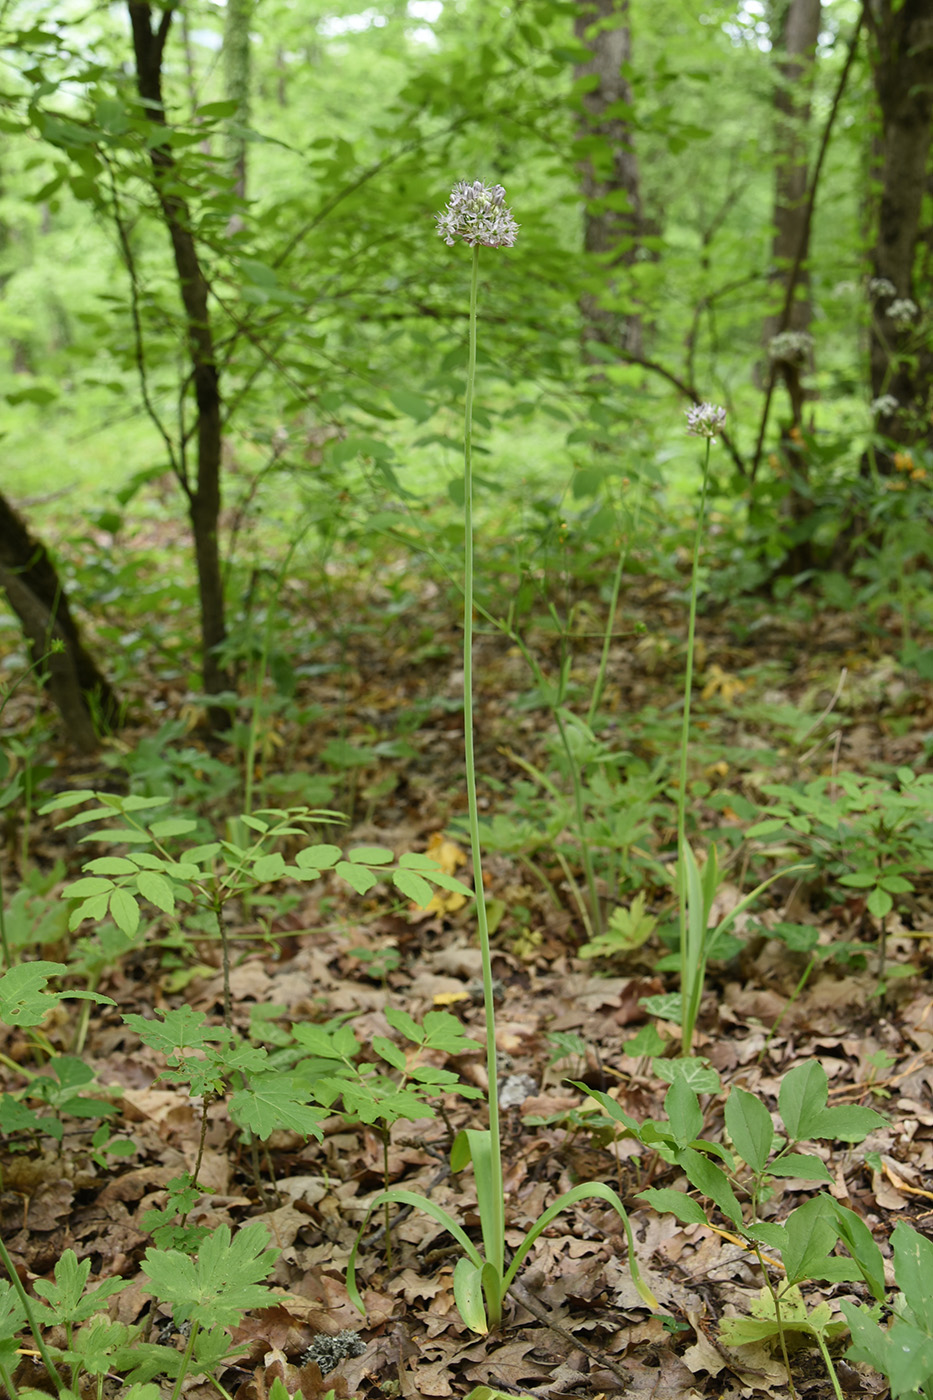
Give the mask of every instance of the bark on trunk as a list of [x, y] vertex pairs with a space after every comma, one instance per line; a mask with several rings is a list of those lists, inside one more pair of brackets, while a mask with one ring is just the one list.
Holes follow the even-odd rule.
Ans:
[[812, 495], [806, 488], [808, 472], [803, 430], [804, 406], [808, 397], [803, 378], [814, 368], [810, 327], [812, 312], [808, 259], [811, 221], [808, 208], [809, 182], [808, 140], [816, 50], [821, 18], [821, 0], [784, 0], [777, 14], [777, 59], [775, 77], [775, 178], [771, 284], [774, 300], [782, 310], [765, 318], [764, 338], [768, 361], [767, 371], [786, 389], [791, 415], [781, 424], [780, 468], [789, 489], [780, 507], [791, 542], [778, 574], [798, 574], [813, 565], [809, 523], [813, 510]]
[[780, 314], [767, 317], [765, 324], [765, 342], [771, 354], [772, 339], [780, 332], [788, 333], [788, 340], [775, 343], [773, 357], [778, 374], [787, 389], [792, 411], [790, 430], [801, 429], [805, 396], [801, 382], [802, 376], [813, 364], [808, 340], [812, 312], [808, 263], [809, 223], [807, 216], [809, 173], [807, 147], [815, 53], [821, 22], [821, 0], [788, 0], [781, 17], [775, 98], [775, 137], [776, 155], [772, 284], [779, 290], [782, 305], [786, 295], [789, 275], [799, 257], [800, 263], [787, 326], [782, 326]]
[[[111, 685], [83, 644], [56, 568], [45, 547], [30, 534], [27, 526], [5, 498], [0, 495], [0, 583], [22, 627], [33, 663], [39, 663], [49, 692], [64, 721], [68, 741], [81, 752], [90, 753], [98, 747], [99, 740], [94, 721], [95, 713], [111, 729], [119, 723], [119, 703]], [[48, 653], [55, 642], [60, 649]]]
[[[221, 495], [221, 396], [208, 302], [209, 288], [201, 266], [186, 200], [177, 192], [181, 184], [168, 140], [151, 143], [150, 154], [156, 195], [170, 237], [184, 311], [197, 412], [196, 434], [197, 454], [196, 481], [192, 485], [183, 466], [181, 484], [187, 496], [195, 548], [199, 587], [203, 655], [202, 670], [205, 691], [210, 697], [230, 688], [230, 678], [218, 660], [217, 650], [226, 638], [225, 613], [218, 536]], [[130, 0], [128, 7], [131, 21], [139, 92], [149, 119], [163, 127], [167, 126], [162, 93], [162, 57], [175, 6], [164, 9], [157, 28], [153, 30], [151, 5]], [[230, 713], [216, 706], [208, 708], [213, 729], [229, 728]]]
[[[918, 263], [924, 240], [921, 225], [922, 201], [928, 178], [933, 114], [933, 10], [929, 0], [871, 0], [866, 13], [871, 34], [873, 78], [881, 121], [881, 190], [871, 284], [870, 378], [878, 431], [904, 447], [933, 441], [930, 414], [933, 403], [933, 361], [928, 336], [918, 335], [920, 309], [929, 303], [930, 286]], [[885, 458], [878, 464], [890, 467]]]
[[587, 293], [580, 301], [590, 337], [639, 358], [643, 353], [642, 319], [637, 311], [621, 311], [607, 304], [625, 293], [624, 279], [613, 274], [613, 269], [629, 267], [638, 259], [642, 223], [639, 171], [628, 114], [634, 97], [623, 67], [631, 62], [630, 0], [588, 0], [576, 6], [575, 31], [578, 40], [590, 50], [591, 59], [575, 68], [576, 79], [587, 78], [591, 84], [583, 97], [584, 114], [577, 132], [578, 167], [584, 203], [584, 245], [588, 253], [596, 254], [608, 273], [605, 293]]
[[237, 103], [236, 112], [231, 120], [228, 138], [228, 154], [236, 180], [235, 192], [239, 199], [245, 199], [247, 181], [247, 146], [242, 132], [249, 120], [251, 65], [250, 30], [255, 0], [227, 0], [224, 25], [223, 54], [226, 99]]

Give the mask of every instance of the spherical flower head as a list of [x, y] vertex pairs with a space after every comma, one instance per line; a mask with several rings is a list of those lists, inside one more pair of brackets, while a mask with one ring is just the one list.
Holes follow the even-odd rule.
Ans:
[[872, 400], [870, 407], [873, 415], [880, 417], [891, 417], [899, 410], [899, 404], [897, 399], [893, 395], [886, 393]]
[[687, 423], [687, 430], [689, 434], [707, 439], [711, 442], [715, 442], [715, 432], [724, 429], [726, 420], [726, 412], [723, 407], [715, 406], [710, 401], [686, 409]]
[[877, 298], [887, 298], [896, 296], [896, 288], [892, 282], [888, 279], [883, 277], [874, 277], [869, 279], [868, 285], [869, 294]]
[[813, 346], [813, 338], [808, 332], [787, 330], [772, 337], [768, 346], [768, 354], [772, 361], [801, 366], [805, 365]]
[[501, 185], [488, 186], [481, 181], [460, 181], [454, 186], [447, 207], [436, 216], [437, 232], [452, 247], [458, 238], [471, 246], [510, 247], [514, 245], [519, 226], [504, 203], [505, 191]]
[[911, 298], [900, 298], [892, 301], [887, 308], [887, 316], [893, 322], [897, 329], [905, 329], [911, 323], [918, 313], [919, 308]]

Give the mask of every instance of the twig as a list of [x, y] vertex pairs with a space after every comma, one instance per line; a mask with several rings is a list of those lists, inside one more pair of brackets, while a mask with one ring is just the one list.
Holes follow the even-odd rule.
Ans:
[[510, 1291], [527, 1311], [531, 1313], [535, 1318], [574, 1349], [581, 1351], [592, 1361], [610, 1371], [619, 1381], [623, 1389], [628, 1389], [632, 1381], [631, 1373], [625, 1370], [605, 1354], [593, 1348], [560, 1325], [551, 1313], [532, 1295], [524, 1284], [516, 1280], [511, 1283]]

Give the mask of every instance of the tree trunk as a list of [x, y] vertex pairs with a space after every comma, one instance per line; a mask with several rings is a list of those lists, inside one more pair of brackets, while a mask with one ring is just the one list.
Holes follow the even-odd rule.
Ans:
[[32, 663], [37, 665], [52, 698], [64, 721], [68, 741], [85, 754], [98, 748], [95, 714], [111, 728], [118, 724], [119, 704], [111, 685], [83, 644], [54, 564], [45, 547], [31, 536], [23, 520], [0, 494], [0, 584], [20, 622], [29, 647]]
[[612, 269], [631, 267], [638, 258], [642, 223], [639, 170], [627, 113], [632, 108], [633, 90], [624, 70], [631, 62], [631, 37], [628, 0], [590, 0], [576, 7], [575, 34], [593, 56], [575, 69], [575, 78], [590, 80], [583, 98], [584, 111], [577, 132], [578, 168], [584, 202], [584, 246], [608, 271], [605, 293], [587, 293], [580, 301], [589, 337], [639, 358], [643, 353], [641, 316], [636, 312], [621, 312], [606, 305], [606, 300], [614, 301], [625, 289]]
[[226, 100], [237, 102], [236, 110], [230, 121], [228, 140], [228, 154], [236, 180], [235, 192], [239, 199], [245, 199], [247, 170], [246, 141], [242, 133], [249, 120], [251, 67], [250, 27], [256, 0], [227, 0], [224, 23], [223, 46], [223, 61]]
[[[933, 442], [930, 414], [933, 403], [933, 360], [928, 337], [918, 335], [921, 310], [929, 301], [930, 285], [918, 264], [924, 244], [921, 222], [923, 195], [927, 185], [933, 117], [933, 10], [929, 0], [872, 0], [867, 8], [874, 84], [881, 120], [881, 191], [871, 281], [870, 376], [878, 431], [903, 447]], [[891, 462], [883, 453], [878, 465], [890, 469]]]
[[782, 0], [775, 16], [777, 59], [774, 90], [775, 128], [774, 234], [772, 244], [772, 296], [781, 310], [765, 318], [764, 338], [768, 361], [767, 372], [786, 388], [791, 416], [781, 424], [780, 469], [789, 487], [781, 507], [791, 542], [779, 573], [795, 575], [813, 565], [808, 519], [812, 516], [813, 502], [806, 485], [808, 472], [803, 427], [805, 401], [804, 376], [813, 369], [809, 257], [810, 221], [808, 206], [809, 182], [808, 142], [815, 55], [821, 20], [821, 0]]
[[[149, 145], [155, 190], [171, 242], [185, 317], [197, 412], [196, 433], [197, 455], [196, 480], [192, 485], [182, 456], [180, 473], [181, 485], [187, 496], [198, 571], [203, 655], [202, 670], [205, 691], [210, 697], [230, 688], [230, 680], [216, 653], [226, 638], [224, 601], [218, 537], [221, 496], [221, 394], [208, 304], [209, 288], [200, 261], [186, 201], [178, 192], [182, 184], [168, 139]], [[167, 127], [162, 92], [162, 58], [174, 8], [164, 9], [157, 30], [152, 29], [151, 4], [129, 1], [138, 87], [149, 121]], [[208, 710], [213, 729], [229, 728], [230, 713], [215, 705]]]
[[[781, 16], [777, 44], [780, 52], [775, 93], [775, 187], [772, 285], [780, 290], [780, 303], [784, 304], [789, 275], [799, 257], [800, 263], [788, 324], [782, 327], [780, 314], [769, 316], [765, 323], [765, 344], [790, 397], [792, 416], [790, 430], [801, 430], [805, 395], [801, 382], [802, 375], [812, 364], [809, 335], [812, 312], [808, 263], [809, 221], [806, 214], [809, 179], [807, 144], [815, 54], [821, 19], [821, 0], [786, 0]], [[781, 331], [788, 339], [774, 340]]]

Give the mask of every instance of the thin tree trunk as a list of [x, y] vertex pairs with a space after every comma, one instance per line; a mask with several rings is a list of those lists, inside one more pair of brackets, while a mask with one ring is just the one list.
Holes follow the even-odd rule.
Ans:
[[807, 151], [815, 54], [821, 19], [821, 0], [787, 0], [781, 18], [778, 46], [780, 52], [775, 93], [775, 139], [776, 152], [772, 283], [779, 289], [781, 303], [785, 300], [789, 273], [799, 257], [800, 265], [788, 323], [783, 332], [788, 338], [772, 343], [781, 327], [781, 314], [768, 316], [765, 323], [765, 340], [790, 397], [792, 416], [790, 430], [799, 430], [802, 424], [805, 395], [801, 382], [803, 373], [812, 366], [809, 336], [812, 313], [808, 262], [810, 225], [807, 215], [809, 172]]
[[0, 583], [27, 639], [32, 662], [39, 665], [40, 673], [64, 721], [68, 741], [82, 752], [91, 753], [99, 746], [95, 715], [111, 729], [119, 723], [119, 703], [111, 686], [84, 645], [57, 570], [44, 545], [37, 541], [12, 506], [0, 495]]
[[[209, 307], [209, 287], [201, 265], [186, 202], [178, 192], [182, 184], [168, 139], [149, 145], [155, 190], [171, 242], [186, 322], [188, 346], [197, 411], [196, 434], [197, 457], [196, 480], [192, 484], [182, 459], [181, 484], [187, 496], [194, 541], [199, 587], [203, 655], [202, 670], [205, 691], [210, 697], [230, 688], [230, 680], [216, 653], [226, 638], [224, 601], [218, 537], [221, 496], [221, 397]], [[167, 128], [162, 92], [162, 58], [175, 6], [163, 10], [157, 29], [153, 30], [151, 4], [128, 2], [132, 28], [138, 89], [150, 121]], [[229, 727], [230, 715], [215, 705], [208, 710], [213, 729]]]
[[[632, 137], [632, 127], [623, 108], [632, 109], [633, 93], [624, 69], [631, 63], [631, 35], [628, 0], [589, 0], [576, 6], [575, 31], [578, 40], [590, 50], [591, 59], [575, 68], [576, 79], [588, 78], [592, 83], [583, 98], [584, 114], [577, 131], [578, 168], [584, 203], [584, 245], [607, 269], [607, 292], [612, 299], [624, 288], [624, 282], [612, 270], [632, 266], [638, 258], [642, 225], [639, 168]], [[637, 311], [621, 313], [607, 307], [599, 293], [587, 293], [580, 301], [589, 337], [638, 358], [643, 354], [642, 319]]]
[[224, 25], [223, 46], [223, 57], [226, 99], [237, 103], [236, 111], [230, 121], [228, 137], [228, 154], [236, 179], [235, 192], [240, 199], [245, 199], [247, 182], [247, 146], [243, 131], [249, 121], [250, 107], [251, 61], [250, 29], [256, 0], [227, 0]]
[[[821, 0], [782, 0], [776, 18], [775, 139], [774, 234], [772, 244], [772, 284], [774, 300], [781, 309], [765, 318], [764, 333], [769, 373], [786, 388], [791, 416], [781, 424], [780, 468], [789, 486], [781, 507], [791, 542], [779, 574], [797, 574], [813, 564], [808, 518], [812, 517], [813, 499], [806, 487], [807, 459], [803, 433], [804, 406], [807, 396], [803, 377], [814, 368], [810, 327], [812, 312], [808, 258], [811, 223], [808, 210], [809, 178], [808, 142], [815, 55], [821, 20]], [[791, 301], [788, 306], [789, 281], [797, 270]]]
[[[867, 16], [872, 39], [871, 52], [874, 82], [881, 119], [881, 190], [871, 284], [870, 375], [877, 430], [902, 446], [933, 442], [930, 414], [933, 407], [933, 363], [928, 336], [917, 335], [921, 309], [929, 303], [930, 284], [924, 277], [921, 285], [918, 253], [923, 251], [921, 220], [923, 197], [928, 178], [933, 117], [933, 7], [928, 0], [870, 0]], [[884, 468], [891, 465], [884, 453], [878, 463]]]

